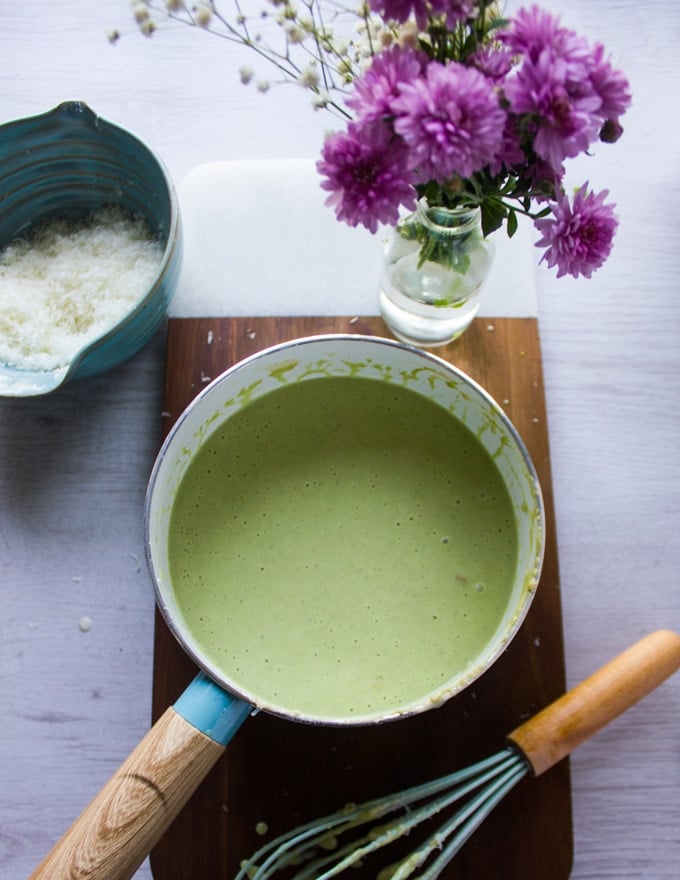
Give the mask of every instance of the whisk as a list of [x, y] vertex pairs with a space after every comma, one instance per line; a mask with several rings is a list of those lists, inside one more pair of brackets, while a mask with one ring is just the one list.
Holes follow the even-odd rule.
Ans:
[[[443, 777], [360, 805], [349, 805], [332, 814], [305, 824], [271, 841], [243, 863], [236, 880], [266, 880], [277, 873], [294, 869], [293, 880], [327, 880], [362, 862], [369, 855], [399, 839], [452, 804], [462, 802], [453, 814], [413, 852], [380, 872], [377, 880], [404, 880], [413, 876], [425, 880], [436, 879], [493, 809], [524, 776], [541, 774], [680, 669], [680, 635], [661, 629], [640, 640], [587, 679], [509, 734], [507, 747], [487, 759]], [[357, 835], [341, 841], [353, 831]]]

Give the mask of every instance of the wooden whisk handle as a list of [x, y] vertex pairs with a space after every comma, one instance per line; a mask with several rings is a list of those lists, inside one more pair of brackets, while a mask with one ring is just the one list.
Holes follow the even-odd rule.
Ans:
[[658, 686], [680, 668], [680, 636], [668, 630], [659, 630], [640, 640], [570, 691], [509, 734], [508, 740], [522, 752], [529, 762], [535, 775], [540, 775], [569, 754], [578, 746]]

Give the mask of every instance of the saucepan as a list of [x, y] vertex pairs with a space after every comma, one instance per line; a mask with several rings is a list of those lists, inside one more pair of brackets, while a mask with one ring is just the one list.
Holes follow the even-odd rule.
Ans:
[[520, 627], [537, 587], [544, 553], [544, 505], [535, 469], [516, 429], [488, 393], [465, 374], [436, 356], [390, 340], [356, 334], [306, 337], [269, 348], [233, 366], [204, 389], [178, 419], [159, 452], [149, 482], [145, 511], [147, 557], [159, 607], [168, 626], [201, 671], [174, 705], [169, 708], [34, 872], [33, 878], [130, 878], [251, 712], [263, 710], [297, 722], [325, 725], [363, 725], [390, 722], [437, 707], [472, 683], [494, 663]]

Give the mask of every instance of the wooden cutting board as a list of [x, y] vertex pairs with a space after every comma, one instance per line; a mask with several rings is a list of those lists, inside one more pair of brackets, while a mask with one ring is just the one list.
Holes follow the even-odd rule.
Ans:
[[[240, 863], [267, 840], [304, 821], [338, 809], [345, 804], [385, 794], [459, 768], [492, 754], [504, 745], [504, 734], [564, 691], [565, 679], [561, 607], [541, 352], [536, 318], [479, 318], [457, 342], [436, 351], [477, 380], [502, 405], [523, 438], [536, 467], [545, 498], [547, 525], [545, 564], [537, 594], [519, 633], [497, 663], [468, 689], [442, 707], [419, 716], [380, 726], [338, 729], [309, 726], [260, 714], [249, 720], [150, 857], [155, 880], [224, 880], [236, 876]], [[538, 779], [525, 778], [495, 810], [443, 874], [444, 880], [563, 880], [571, 874], [572, 834], [569, 764], [567, 760]], [[231, 364], [273, 343], [309, 335], [344, 332], [389, 336], [380, 318], [291, 317], [283, 318], [174, 318], [169, 323], [163, 422], [164, 434], [200, 389]], [[156, 614], [153, 696], [154, 720], [175, 700], [197, 671]], [[267, 823], [267, 836], [257, 834], [258, 823]], [[367, 875], [361, 868], [349, 874], [355, 880]]]

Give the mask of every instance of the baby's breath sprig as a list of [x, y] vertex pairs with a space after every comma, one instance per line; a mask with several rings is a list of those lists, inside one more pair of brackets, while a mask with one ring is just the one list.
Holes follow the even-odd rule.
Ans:
[[[191, 4], [180, 0], [131, 0], [133, 17], [141, 33], [150, 38], [164, 26], [176, 24], [196, 28], [249, 49], [275, 69], [282, 77], [273, 84], [295, 83], [312, 92], [313, 107], [329, 109], [344, 118], [350, 118], [342, 100], [348, 88], [374, 54], [374, 45], [384, 46], [388, 34], [391, 42], [394, 29], [386, 28], [365, 2], [355, 8], [334, 1], [300, 0], [299, 5], [293, 0], [231, 0], [231, 16], [224, 11], [226, 5], [207, 0]], [[252, 69], [241, 67], [237, 72], [244, 85], [254, 84], [259, 91], [266, 92], [272, 84], [269, 79], [258, 79]], [[110, 36], [112, 43], [120, 37], [115, 30]]]

